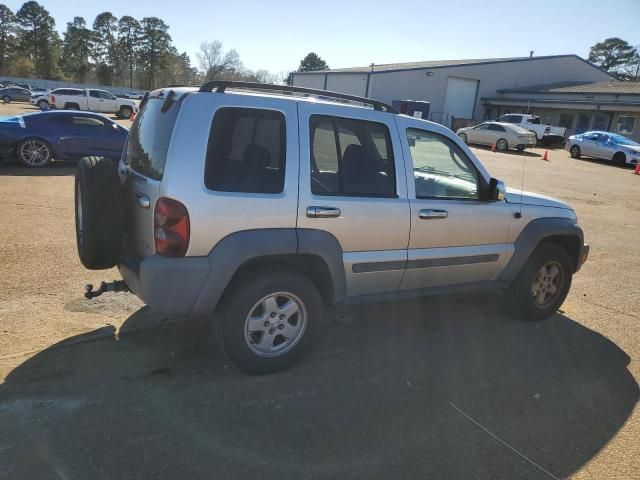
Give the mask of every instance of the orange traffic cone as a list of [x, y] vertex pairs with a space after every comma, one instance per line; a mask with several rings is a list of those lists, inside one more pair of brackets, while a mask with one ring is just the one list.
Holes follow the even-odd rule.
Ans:
[[542, 160], [547, 161], [549, 161], [548, 156], [548, 152], [546, 149], [542, 158]]
[[496, 152], [496, 143], [494, 142], [491, 148], [492, 153], [493, 152]]
[[636, 175], [640, 175], [640, 163], [638, 163], [635, 168], [634, 173]]

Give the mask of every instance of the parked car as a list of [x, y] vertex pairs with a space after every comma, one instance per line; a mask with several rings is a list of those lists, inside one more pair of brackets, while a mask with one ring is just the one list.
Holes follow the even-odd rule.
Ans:
[[518, 126], [507, 123], [493, 122], [485, 122], [475, 126], [458, 129], [456, 132], [463, 142], [470, 144], [491, 145], [495, 145], [496, 149], [500, 151], [505, 151], [510, 148], [514, 148], [518, 150], [523, 150], [527, 147], [536, 146], [536, 135]]
[[640, 162], [640, 143], [634, 141], [621, 135], [609, 132], [597, 131], [590, 131], [582, 134], [570, 136], [565, 145], [565, 150], [569, 151], [572, 158], [578, 158], [584, 156], [613, 161], [615, 163], [621, 165], [630, 164], [635, 165]]
[[49, 104], [53, 107], [67, 110], [71, 109], [97, 112], [102, 113], [115, 113], [121, 118], [129, 118], [138, 111], [138, 107], [137, 103], [131, 100], [118, 98], [114, 95], [104, 90], [92, 89], [81, 89], [65, 88], [52, 91], [49, 95]]
[[11, 86], [0, 89], [0, 97], [4, 103], [9, 103], [15, 101], [28, 102], [31, 97], [31, 91], [20, 87], [15, 86]]
[[28, 167], [45, 167], [53, 160], [72, 160], [91, 155], [96, 155], [116, 159], [120, 157], [128, 130], [104, 116], [92, 113], [61, 111], [49, 111], [32, 113], [0, 119], [0, 154], [5, 156], [14, 154], [21, 163]]
[[125, 93], [124, 96], [125, 98], [142, 100], [144, 96], [144, 95], [137, 92], [127, 92], [129, 93]]
[[88, 299], [105, 291], [130, 289], [152, 309], [167, 315], [210, 319], [228, 355], [240, 368], [256, 374], [284, 369], [308, 350], [323, 321], [323, 310], [326, 306], [491, 287], [504, 289], [511, 309], [527, 320], [541, 320], [554, 314], [569, 292], [572, 277], [589, 255], [575, 213], [567, 203], [542, 195], [505, 190], [504, 184], [491, 176], [460, 138], [441, 125], [396, 113], [391, 106], [362, 97], [357, 101], [372, 108], [353, 105], [354, 97], [330, 92], [303, 90], [314, 98], [264, 93], [268, 90], [296, 93], [297, 87], [213, 81], [196, 88], [169, 88], [152, 91], [134, 122], [117, 170], [109, 162], [94, 158], [81, 160], [76, 175], [75, 205], [78, 254], [86, 268], [103, 270], [118, 265], [124, 281], [103, 284], [97, 292], [87, 286]]
[[551, 145], [552, 143], [563, 142], [565, 138], [566, 132], [566, 128], [542, 124], [538, 116], [526, 114], [508, 114], [500, 117], [497, 121], [507, 123], [514, 124], [534, 133], [536, 135], [536, 139], [546, 145]]
[[49, 106], [49, 93], [32, 93], [29, 102], [34, 105], [41, 109], [47, 109]]
[[18, 83], [14, 84], [11, 84], [11, 86], [14, 86], [28, 90], [31, 90], [31, 85], [24, 83]]
[[47, 93], [51, 90], [50, 89], [42, 87], [33, 87], [30, 89], [33, 95], [33, 93], [39, 93], [37, 94], [44, 93], [42, 94]]

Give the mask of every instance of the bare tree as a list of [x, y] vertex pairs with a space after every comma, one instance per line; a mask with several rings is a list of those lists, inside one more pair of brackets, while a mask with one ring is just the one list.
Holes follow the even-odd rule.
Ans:
[[242, 64], [238, 53], [234, 48], [225, 53], [221, 42], [217, 40], [210, 42], [203, 42], [200, 46], [200, 51], [196, 53], [197, 58], [201, 68], [205, 75], [205, 80], [212, 80], [224, 73], [230, 71], [237, 71], [241, 69]]

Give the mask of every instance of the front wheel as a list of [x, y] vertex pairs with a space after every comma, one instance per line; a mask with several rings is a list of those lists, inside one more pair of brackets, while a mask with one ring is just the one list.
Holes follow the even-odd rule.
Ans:
[[553, 315], [563, 302], [568, 294], [571, 284], [573, 270], [571, 260], [566, 250], [562, 247], [554, 243], [542, 243], [533, 253], [513, 283], [506, 291], [507, 298], [509, 306], [513, 313], [526, 320], [537, 321], [545, 319]]
[[573, 145], [570, 149], [570, 154], [571, 158], [578, 159], [580, 158], [581, 154], [580, 149], [577, 145]]
[[2, 97], [2, 102], [6, 104], [11, 102], [11, 97], [7, 95], [6, 95]]
[[465, 133], [461, 133], [459, 136], [462, 141], [466, 144], [468, 143], [467, 135]]
[[508, 142], [504, 139], [500, 138], [496, 143], [496, 149], [499, 151], [504, 152], [508, 150]]
[[130, 107], [123, 106], [120, 110], [119, 112], [119, 116], [124, 119], [130, 119], [133, 113], [133, 109]]
[[42, 109], [40, 110], [44, 110], [48, 109], [49, 105], [48, 101], [46, 100], [39, 100], [37, 103], [38, 108]]
[[617, 152], [613, 157], [613, 162], [618, 165], [622, 166], [626, 165], [626, 158], [625, 154], [621, 152]]
[[241, 369], [248, 373], [259, 374], [271, 373], [289, 367], [310, 349], [315, 331], [321, 321], [323, 308], [320, 295], [314, 283], [307, 277], [299, 273], [287, 271], [273, 271], [246, 279], [235, 286], [225, 301], [221, 318], [221, 331], [224, 350], [232, 361]]
[[40, 139], [26, 139], [19, 143], [16, 150], [17, 157], [22, 164], [31, 168], [45, 167], [50, 163], [53, 157], [53, 153], [51, 148], [48, 143]]

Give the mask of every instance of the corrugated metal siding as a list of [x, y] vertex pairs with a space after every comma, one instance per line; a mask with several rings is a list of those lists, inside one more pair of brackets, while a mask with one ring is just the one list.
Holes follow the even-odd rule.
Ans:
[[325, 74], [293, 74], [293, 85], [302, 87], [320, 89], [324, 89]]
[[367, 74], [337, 74], [333, 75], [329, 72], [327, 80], [326, 90], [344, 93], [364, 97], [366, 94], [366, 90]]

